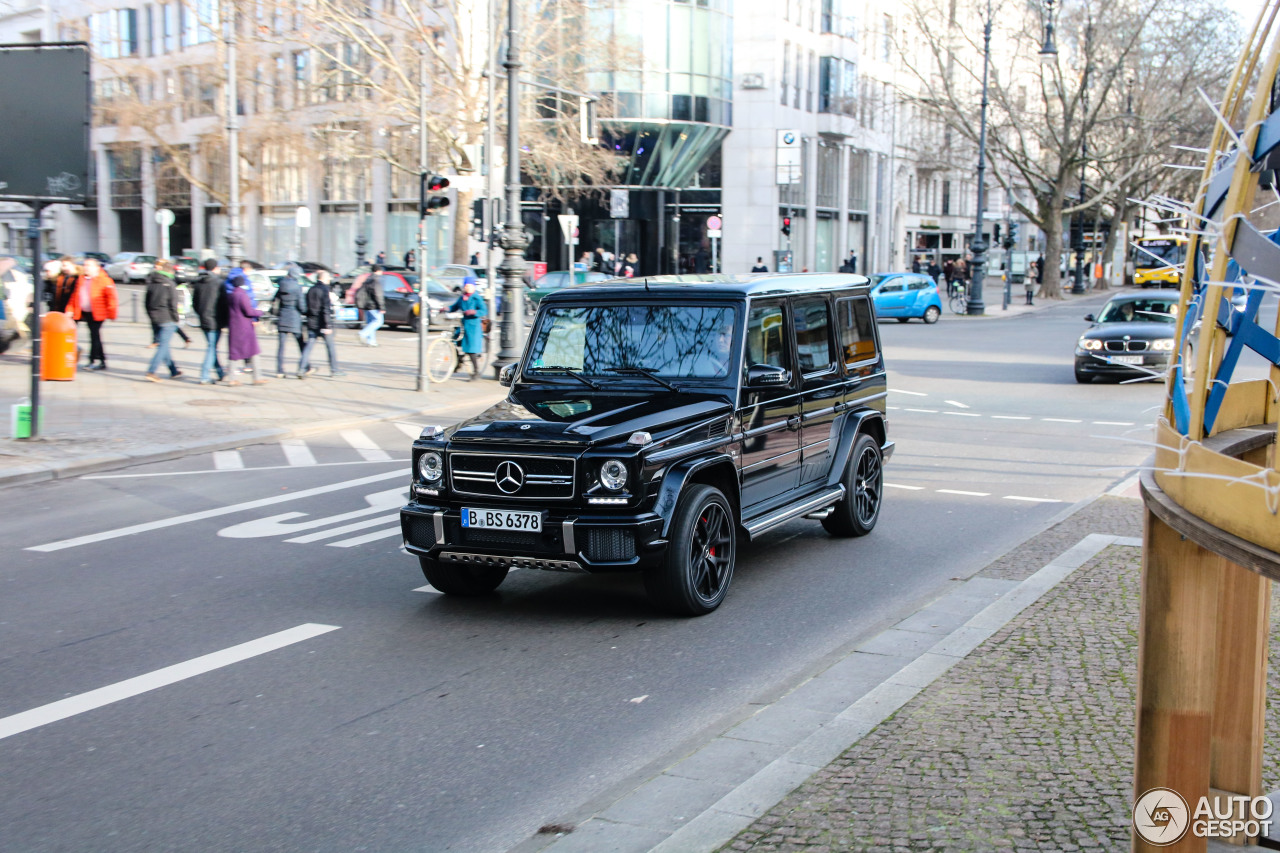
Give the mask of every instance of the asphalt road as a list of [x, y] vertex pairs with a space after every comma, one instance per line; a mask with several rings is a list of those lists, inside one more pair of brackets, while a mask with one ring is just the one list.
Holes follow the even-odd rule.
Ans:
[[382, 424], [292, 444], [260, 446], [0, 492], [0, 774], [0, 849], [29, 851], [506, 850], [539, 828], [627, 785], [812, 672], [825, 657], [868, 638], [979, 569], [1070, 507], [1130, 476], [1150, 452], [1148, 426], [1164, 394], [1159, 383], [1076, 385], [1071, 370], [1072, 343], [1085, 326], [1078, 304], [1008, 321], [945, 318], [937, 326], [881, 324], [890, 370], [890, 431], [899, 448], [887, 468], [887, 501], [875, 533], [858, 541], [830, 539], [817, 522], [800, 520], [743, 549], [729, 600], [713, 615], [693, 620], [668, 618], [650, 608], [637, 577], [585, 577], [518, 571], [489, 600], [455, 601], [424, 590], [416, 562], [399, 550], [395, 512], [404, 493], [410, 425]]

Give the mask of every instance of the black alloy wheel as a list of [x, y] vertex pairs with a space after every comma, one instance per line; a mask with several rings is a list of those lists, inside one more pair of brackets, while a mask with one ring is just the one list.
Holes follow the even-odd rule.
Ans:
[[419, 556], [420, 565], [424, 575], [429, 584], [441, 593], [452, 595], [470, 597], [484, 595], [492, 592], [503, 582], [509, 571], [504, 567], [478, 566], [469, 566], [442, 564], [435, 558], [426, 556]]
[[846, 490], [845, 497], [834, 506], [831, 513], [821, 521], [824, 527], [831, 535], [842, 537], [862, 536], [870, 533], [876, 524], [883, 501], [883, 462], [880, 446], [867, 434], [859, 434], [853, 448], [843, 481]]
[[662, 564], [645, 572], [645, 587], [652, 601], [664, 610], [681, 616], [700, 616], [714, 611], [725, 598], [734, 572], [736, 553], [736, 529], [730, 504], [720, 490], [708, 485], [694, 485], [682, 495], [672, 521], [670, 540]]

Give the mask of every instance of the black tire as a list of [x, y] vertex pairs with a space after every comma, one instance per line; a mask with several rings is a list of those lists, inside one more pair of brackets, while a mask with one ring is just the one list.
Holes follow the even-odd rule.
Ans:
[[936, 306], [930, 306], [924, 311], [923, 320], [926, 324], [933, 324], [937, 322], [940, 316], [941, 310]]
[[736, 556], [736, 527], [731, 506], [720, 490], [708, 485], [694, 485], [687, 489], [678, 502], [672, 523], [670, 540], [661, 564], [646, 571], [644, 578], [647, 593], [656, 606], [676, 615], [699, 616], [713, 612], [724, 600], [732, 579]]
[[908, 323], [910, 318], [905, 317], [901, 317], [899, 318], [895, 318], [901, 323]]
[[450, 595], [470, 597], [483, 595], [493, 592], [502, 582], [508, 574], [508, 569], [501, 567], [446, 565], [431, 557], [419, 556], [420, 564], [424, 575], [429, 584], [442, 593]]
[[842, 481], [846, 490], [845, 496], [822, 521], [824, 527], [832, 536], [845, 537], [862, 536], [870, 533], [876, 524], [883, 501], [884, 484], [883, 477], [883, 460], [881, 450], [876, 441], [867, 434], [860, 434], [855, 441]]

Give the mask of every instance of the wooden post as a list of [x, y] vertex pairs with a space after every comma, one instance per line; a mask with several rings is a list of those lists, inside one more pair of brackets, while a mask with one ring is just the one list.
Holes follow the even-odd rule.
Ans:
[[[1213, 717], [1216, 688], [1216, 646], [1221, 558], [1172, 530], [1148, 509], [1145, 524], [1139, 650], [1134, 801], [1151, 788], [1164, 787], [1179, 792], [1193, 812], [1200, 797], [1209, 795]], [[1132, 851], [1205, 851], [1207, 841], [1188, 832], [1176, 844], [1157, 848], [1134, 834]]]

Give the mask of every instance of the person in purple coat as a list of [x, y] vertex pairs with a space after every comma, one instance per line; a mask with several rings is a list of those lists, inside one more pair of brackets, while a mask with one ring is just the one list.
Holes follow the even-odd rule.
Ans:
[[259, 378], [257, 358], [260, 351], [255, 328], [255, 321], [262, 316], [262, 311], [254, 307], [248, 290], [249, 282], [243, 274], [237, 277], [233, 275], [228, 277], [228, 284], [234, 283], [227, 297], [228, 313], [228, 353], [230, 365], [230, 385], [240, 385], [238, 378], [239, 362], [247, 362], [254, 386], [265, 384], [265, 380]]

